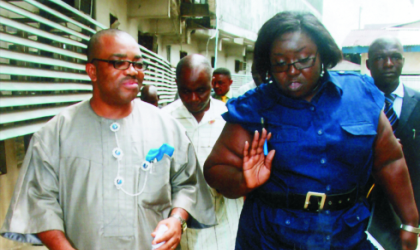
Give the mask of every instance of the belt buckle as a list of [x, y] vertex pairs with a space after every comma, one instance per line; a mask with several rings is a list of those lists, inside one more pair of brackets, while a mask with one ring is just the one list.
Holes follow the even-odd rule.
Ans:
[[319, 206], [317, 211], [322, 210], [324, 207], [326, 199], [326, 194], [324, 193], [312, 192], [308, 192], [306, 196], [305, 202], [304, 205], [304, 209], [307, 209], [310, 203], [310, 197], [313, 196], [319, 197], [321, 198], [321, 202], [317, 205]]

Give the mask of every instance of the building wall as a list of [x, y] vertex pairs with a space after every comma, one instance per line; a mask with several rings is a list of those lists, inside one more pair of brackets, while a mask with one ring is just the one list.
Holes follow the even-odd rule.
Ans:
[[128, 15], [128, 0], [102, 0], [96, 1], [95, 10], [95, 19], [99, 22], [109, 27], [110, 23], [110, 14], [118, 18], [119, 24], [118, 29], [128, 32], [131, 35], [138, 41], [138, 33], [139, 27], [148, 30], [150, 29], [150, 25], [149, 21], [140, 22], [137, 18], [130, 18]]
[[297, 0], [293, 1], [287, 0], [266, 0], [262, 1], [248, 0], [220, 0], [217, 2], [219, 5], [220, 17], [222, 21], [226, 22], [250, 31], [257, 33], [260, 28], [264, 23], [267, 20], [279, 12], [287, 10], [296, 10], [303, 11], [318, 12], [316, 15], [320, 18], [319, 14], [322, 10], [322, 2], [317, 4], [318, 10], [313, 7], [308, 1], [302, 0]]
[[[180, 51], [184, 51], [188, 54], [198, 53], [206, 56], [206, 48], [207, 40], [210, 36], [206, 37], [191, 35], [189, 43], [185, 33], [192, 30], [184, 31], [179, 35], [179, 26], [177, 26], [178, 19], [173, 17], [165, 17], [163, 14], [158, 17], [148, 19], [144, 16], [138, 15], [132, 9], [142, 2], [138, 0], [102, 0], [96, 2], [96, 19], [103, 24], [109, 24], [109, 13], [115, 16], [119, 19], [120, 25], [118, 28], [129, 33], [137, 40], [138, 31], [151, 34], [156, 34], [157, 49], [157, 53], [164, 58], [168, 59], [167, 50], [167, 46], [170, 45], [170, 64], [175, 67], [180, 59]], [[217, 0], [221, 32], [235, 36], [243, 37], [253, 42], [256, 40], [258, 31], [264, 22], [279, 12], [286, 10], [293, 10], [308, 11], [314, 13], [319, 19], [322, 12], [322, 0], [315, 0], [311, 1], [301, 0], [292, 1], [284, 0], [267, 0], [263, 1], [245, 0]], [[238, 45], [226, 43], [222, 40], [222, 49], [218, 51], [217, 67], [226, 67], [234, 73], [235, 67], [235, 59], [246, 63], [247, 69], [238, 73], [249, 73], [252, 62], [252, 56], [247, 55], [244, 59], [243, 51], [245, 45]], [[209, 43], [207, 55], [209, 61], [214, 56], [215, 42], [213, 38]], [[163, 8], [167, 9], [167, 2], [162, 0], [154, 1], [156, 9]], [[146, 7], [150, 4], [151, 0], [145, 0], [142, 4]], [[214, 6], [214, 1], [209, 1], [210, 6]]]
[[116, 17], [117, 17], [120, 23], [119, 29], [126, 31], [127, 31], [128, 27], [127, 16], [127, 0], [117, 0], [119, 1], [111, 0], [99, 0], [101, 1], [96, 1], [95, 10], [95, 19], [99, 22], [107, 26], [109, 26], [110, 22], [110, 18], [109, 14], [111, 14]]

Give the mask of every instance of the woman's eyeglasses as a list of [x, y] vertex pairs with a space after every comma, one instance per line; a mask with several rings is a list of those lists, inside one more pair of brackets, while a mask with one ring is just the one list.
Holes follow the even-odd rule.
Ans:
[[277, 73], [285, 72], [289, 70], [290, 66], [294, 66], [297, 70], [300, 70], [311, 67], [315, 64], [316, 57], [318, 52], [318, 50], [315, 55], [315, 56], [302, 59], [296, 61], [292, 63], [280, 62], [282, 63], [277, 63], [271, 66], [272, 70], [272, 72]]

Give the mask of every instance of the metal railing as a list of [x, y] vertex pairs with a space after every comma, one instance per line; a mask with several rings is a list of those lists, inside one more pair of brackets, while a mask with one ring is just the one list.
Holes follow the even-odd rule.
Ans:
[[[98, 30], [107, 28], [107, 27], [62, 1], [57, 0], [41, 1], [28, 0], [22, 1], [6, 1], [0, 0], [0, 141], [11, 138], [34, 133], [39, 129], [50, 119], [68, 106], [90, 98], [92, 89], [89, 78], [85, 71], [85, 64], [87, 59], [85, 52], [89, 38]], [[158, 55], [139, 45], [145, 59], [150, 65], [145, 74], [144, 84], [151, 84], [157, 86], [160, 99], [159, 103], [165, 103], [173, 101], [176, 93], [175, 75], [174, 70], [168, 62]]]

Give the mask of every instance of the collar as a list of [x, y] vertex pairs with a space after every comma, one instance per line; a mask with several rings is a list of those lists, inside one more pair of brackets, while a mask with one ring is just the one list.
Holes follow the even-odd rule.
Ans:
[[391, 93], [394, 94], [399, 97], [402, 98], [404, 97], [404, 90], [403, 85], [400, 81], [399, 84], [396, 89]]
[[228, 100], [232, 98], [232, 90], [230, 89], [225, 95], [221, 96], [220, 94], [220, 96], [215, 93], [214, 94], [214, 98], [219, 99], [217, 100], [222, 100], [222, 98], [223, 96], [227, 97], [227, 101]]
[[327, 71], [325, 71], [325, 73], [323, 77], [321, 79], [321, 87], [327, 86], [332, 84], [332, 85], [339, 95], [341, 96], [343, 95], [343, 91], [342, 86], [340, 82], [337, 78], [336, 76], [332, 75]]
[[[224, 95], [222, 95], [228, 98], [229, 99], [233, 98], [232, 97], [232, 90], [231, 89]], [[220, 96], [215, 93], [214, 92], [214, 97], [216, 97], [216, 99], [221, 99], [222, 96]]]
[[232, 91], [230, 88], [229, 90], [226, 94], [225, 96], [229, 99], [233, 98], [232, 97]]
[[[177, 106], [175, 113], [176, 111], [174, 118], [187, 118], [192, 119], [195, 121], [196, 121], [195, 117], [191, 114], [185, 106], [180, 99], [176, 101], [179, 101], [178, 108]], [[214, 98], [210, 97], [210, 106], [208, 110], [205, 113], [199, 124], [201, 124], [214, 120], [215, 116], [215, 103]]]

